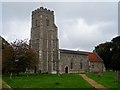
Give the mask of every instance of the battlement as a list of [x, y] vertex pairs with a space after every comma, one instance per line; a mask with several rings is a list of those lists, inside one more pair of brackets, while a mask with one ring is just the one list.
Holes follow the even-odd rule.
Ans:
[[41, 8], [37, 8], [36, 10], [32, 11], [32, 15], [43, 12], [49, 14], [53, 15], [54, 13], [55, 12], [51, 10], [43, 7], [39, 7]]

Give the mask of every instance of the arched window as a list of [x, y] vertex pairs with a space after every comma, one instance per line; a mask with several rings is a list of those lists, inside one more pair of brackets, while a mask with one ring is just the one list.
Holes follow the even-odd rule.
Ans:
[[92, 65], [92, 68], [94, 68], [94, 65]]
[[71, 62], [70, 65], [71, 69], [73, 69], [73, 62]]
[[80, 64], [80, 69], [82, 69], [83, 68], [82, 61]]

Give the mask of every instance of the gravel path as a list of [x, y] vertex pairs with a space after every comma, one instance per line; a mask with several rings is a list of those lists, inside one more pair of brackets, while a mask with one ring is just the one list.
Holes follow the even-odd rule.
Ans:
[[13, 90], [7, 83], [2, 80], [2, 86], [3, 90]]
[[91, 79], [84, 74], [80, 74], [83, 78], [84, 79], [91, 85], [98, 90], [109, 90], [107, 88], [100, 84]]

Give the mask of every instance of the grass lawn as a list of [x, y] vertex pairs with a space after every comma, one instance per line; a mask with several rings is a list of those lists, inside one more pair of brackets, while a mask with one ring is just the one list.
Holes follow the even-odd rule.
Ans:
[[[99, 77], [98, 74], [89, 73], [86, 75], [97, 82], [105, 86], [105, 87], [110, 88], [114, 90], [115, 88], [118, 88], [118, 86], [119, 86], [119, 88], [120, 88], [120, 85], [118, 85], [118, 82], [115, 80], [117, 74], [115, 72], [105, 72], [103, 74], [102, 77]], [[120, 90], [120, 89], [119, 90]]]
[[90, 85], [78, 74], [63, 74], [59, 76], [58, 75], [48, 74], [34, 75], [36, 74], [28, 76], [25, 75], [19, 76], [13, 76], [12, 79], [9, 79], [9, 76], [5, 75], [3, 75], [3, 80], [9, 85], [13, 88], [88, 88], [95, 89]]

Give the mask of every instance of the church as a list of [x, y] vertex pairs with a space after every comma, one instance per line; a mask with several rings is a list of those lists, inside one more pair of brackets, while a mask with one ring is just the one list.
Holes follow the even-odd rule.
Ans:
[[32, 49], [36, 51], [38, 53], [38, 57], [39, 61], [36, 66], [36, 69], [37, 73], [50, 73], [55, 74], [72, 73], [80, 73], [93, 72], [97, 73], [98, 72], [103, 72], [104, 68], [103, 60], [98, 56], [96, 52], [91, 52], [79, 51], [67, 50], [63, 49], [59, 49], [58, 29], [55, 24], [54, 19], [54, 11], [48, 9], [43, 7], [40, 7], [33, 11], [32, 10], [31, 26], [32, 24], [31, 28], [30, 45]]

